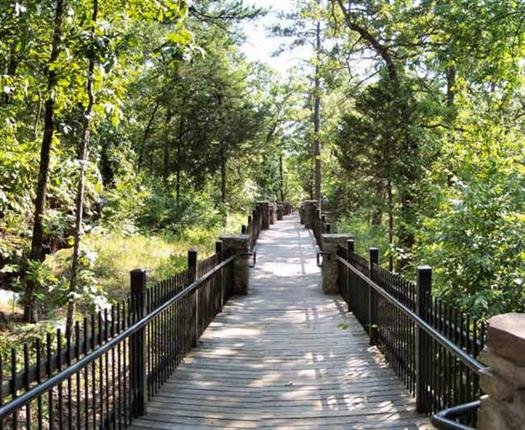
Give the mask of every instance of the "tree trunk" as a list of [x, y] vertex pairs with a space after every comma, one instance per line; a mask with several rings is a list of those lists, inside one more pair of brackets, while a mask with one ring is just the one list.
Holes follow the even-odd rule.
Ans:
[[280, 182], [280, 198], [281, 202], [285, 202], [284, 187], [284, 176], [283, 161], [283, 157], [282, 150], [279, 155], [279, 162]]
[[226, 183], [227, 179], [227, 174], [226, 170], [227, 166], [226, 163], [227, 163], [224, 149], [222, 149], [221, 152], [221, 201], [224, 205], [226, 203], [227, 195], [227, 187]]
[[177, 144], [177, 161], [176, 166], [177, 170], [176, 175], [176, 204], [178, 209], [180, 206], [180, 186], [181, 178], [182, 162], [181, 158], [182, 154], [182, 146], [183, 142], [182, 142], [184, 131], [184, 115], [181, 110], [179, 121], [179, 126]]
[[144, 133], [142, 141], [142, 145], [140, 145], [139, 150], [138, 165], [139, 169], [142, 168], [144, 160], [144, 155], [147, 141], [151, 132], [152, 126], [157, 112], [160, 105], [159, 101], [156, 100], [154, 107], [149, 119], [146, 127]]
[[379, 226], [382, 224], [383, 210], [382, 201], [383, 203], [383, 184], [379, 179], [376, 183], [376, 200], [374, 205], [375, 207], [373, 210], [371, 224], [374, 226]]
[[454, 88], [456, 80], [456, 70], [454, 66], [447, 68], [446, 72], [447, 86], [447, 95], [446, 100], [448, 108], [449, 107], [453, 107], [455, 102], [455, 90]]
[[321, 207], [321, 183], [322, 179], [321, 162], [320, 124], [321, 120], [320, 116], [321, 102], [321, 97], [320, 93], [321, 89], [320, 74], [320, 65], [321, 37], [321, 25], [319, 20], [316, 27], [316, 54], [317, 60], [315, 68], [314, 101], [314, 141], [313, 146], [314, 168], [314, 198], [318, 203], [320, 209]]
[[[82, 224], [85, 192], [85, 173], [89, 158], [90, 123], [93, 113], [94, 99], [93, 88], [95, 60], [91, 55], [89, 59], [88, 72], [86, 86], [86, 91], [88, 98], [88, 103], [85, 110], [83, 121], [82, 141], [79, 148], [80, 172], [76, 198], [74, 242], [72, 261], [67, 314], [66, 323], [66, 334], [69, 338], [73, 327], [76, 304], [76, 298], [78, 286], [77, 282], [79, 266], [81, 240], [83, 232]], [[93, 0], [91, 36], [94, 36], [96, 23], [98, 12], [98, 0]]]
[[167, 186], [170, 169], [169, 162], [170, 164], [170, 138], [169, 140], [170, 132], [170, 124], [172, 116], [171, 108], [167, 108], [165, 123], [165, 133], [164, 146], [163, 169], [163, 177], [164, 185]]
[[[388, 221], [389, 227], [388, 234], [390, 250], [392, 250], [394, 235], [393, 201], [392, 184], [389, 178], [387, 185], [387, 193], [388, 215]], [[390, 252], [389, 261], [389, 270], [392, 271], [394, 266], [393, 256]]]
[[[57, 75], [56, 71], [53, 67], [60, 53], [61, 49], [62, 27], [65, 9], [66, 0], [56, 0], [54, 26], [51, 53], [48, 63], [47, 78], [47, 99], [45, 103], [44, 126], [43, 137], [41, 147], [38, 180], [35, 203], [34, 218], [31, 247], [29, 260], [44, 261], [43, 240], [43, 220], [45, 213], [45, 208], [50, 159], [54, 129], [55, 93], [55, 89], [57, 82]], [[24, 322], [36, 321], [35, 294], [35, 290], [37, 286], [34, 281], [26, 280], [24, 303]]]

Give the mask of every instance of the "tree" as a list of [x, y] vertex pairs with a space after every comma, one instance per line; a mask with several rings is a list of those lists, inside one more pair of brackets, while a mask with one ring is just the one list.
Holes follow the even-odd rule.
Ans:
[[313, 182], [311, 186], [311, 197], [319, 202], [320, 208], [322, 193], [321, 139], [321, 124], [322, 120], [321, 111], [323, 87], [322, 83], [323, 75], [323, 62], [326, 54], [323, 49], [324, 32], [322, 26], [324, 10], [324, 6], [320, 0], [308, 0], [299, 2], [297, 11], [289, 14], [284, 14], [280, 17], [284, 23], [274, 26], [273, 33], [278, 36], [292, 38], [288, 49], [293, 49], [300, 46], [310, 45], [313, 52], [312, 58], [306, 60], [313, 69], [312, 83], [313, 87], [309, 95], [311, 107], [312, 134], [309, 138], [311, 142], [311, 156], [313, 176]]
[[[55, 127], [55, 94], [58, 77], [57, 75], [56, 64], [62, 48], [62, 41], [63, 23], [66, 5], [66, 0], [56, 0], [53, 36], [50, 57], [47, 66], [47, 99], [45, 103], [44, 116], [44, 127], [40, 155], [38, 182], [36, 190], [33, 231], [29, 259], [33, 261], [43, 261], [44, 257], [43, 244], [43, 218], [45, 214], [46, 195], [48, 183], [50, 157]], [[35, 297], [34, 296], [37, 286], [33, 280], [28, 280], [26, 287], [24, 302], [24, 321], [36, 321]]]
[[69, 338], [73, 327], [77, 289], [77, 279], [79, 267], [80, 251], [80, 246], [82, 231], [82, 224], [84, 204], [85, 184], [85, 172], [89, 154], [90, 126], [93, 113], [94, 102], [95, 103], [93, 86], [94, 82], [94, 72], [97, 53], [94, 47], [96, 40], [96, 27], [99, 8], [98, 0], [93, 0], [92, 6], [91, 25], [89, 32], [89, 37], [90, 41], [93, 45], [87, 50], [88, 68], [86, 82], [86, 93], [88, 98], [88, 102], [85, 111], [83, 120], [81, 141], [79, 147], [80, 172], [75, 207], [75, 221], [74, 240], [69, 291], [69, 298], [66, 322], [66, 333]]

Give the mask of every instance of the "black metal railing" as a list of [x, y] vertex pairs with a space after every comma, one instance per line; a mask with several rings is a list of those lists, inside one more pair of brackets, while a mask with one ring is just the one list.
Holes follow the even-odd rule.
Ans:
[[431, 422], [437, 429], [444, 430], [474, 430], [473, 427], [460, 423], [465, 421], [465, 417], [474, 417], [482, 401], [478, 400], [472, 402], [452, 407], [441, 411], [432, 416]]
[[66, 338], [59, 329], [54, 335], [49, 334], [43, 345], [38, 339], [33, 345], [25, 344], [23, 348], [23, 364], [20, 370], [16, 349], [12, 350], [9, 376], [2, 371], [0, 377], [1, 390], [0, 427], [16, 429], [84, 428], [88, 429], [125, 427], [133, 418], [144, 414], [146, 400], [153, 395], [174, 371], [231, 294], [233, 262], [236, 255], [215, 255], [196, 265], [196, 253], [190, 252], [188, 269], [154, 286], [146, 287], [146, 272], [137, 269], [131, 273], [131, 294], [129, 300], [77, 322], [71, 335]]
[[[245, 255], [234, 256], [230, 250], [224, 251], [222, 241], [217, 241], [215, 254], [199, 262], [195, 251], [188, 251], [188, 268], [163, 281], [151, 286], [146, 284], [146, 271], [139, 269], [131, 272], [131, 292], [126, 300], [107, 309], [77, 321], [68, 337], [60, 330], [47, 334], [44, 341], [37, 339], [32, 343], [25, 343], [21, 350], [12, 347], [8, 361], [0, 357], [0, 429], [122, 428], [127, 426], [133, 418], [144, 414], [146, 401], [154, 395], [179, 365], [184, 357], [197, 343], [199, 338], [232, 294], [234, 259]], [[241, 231], [250, 235], [250, 249], [254, 248], [262, 227], [262, 207], [258, 205]]]
[[322, 214], [322, 212], [318, 209], [316, 209], [315, 216], [313, 223], [313, 233], [318, 246], [321, 251], [323, 246], [322, 241], [322, 235], [327, 234], [334, 233], [332, 227], [328, 221], [327, 216]]
[[[379, 266], [377, 249], [371, 248], [368, 260], [354, 253], [354, 240], [349, 240], [347, 249], [339, 248], [336, 257], [338, 264], [338, 284], [340, 293], [353, 313], [369, 334], [371, 344], [377, 346], [400, 379], [416, 398], [418, 411], [429, 415], [456, 405], [478, 400], [481, 394], [479, 387], [479, 373], [483, 366], [475, 359], [484, 346], [485, 338], [485, 325], [440, 299], [431, 296], [431, 270], [428, 266], [418, 267], [417, 283], [410, 282], [401, 276]], [[475, 415], [470, 408], [466, 413], [456, 414], [458, 425], [475, 425]]]

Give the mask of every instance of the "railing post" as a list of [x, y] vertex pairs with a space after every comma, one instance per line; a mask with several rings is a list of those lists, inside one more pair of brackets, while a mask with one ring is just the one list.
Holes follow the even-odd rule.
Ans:
[[257, 238], [259, 230], [259, 221], [258, 212], [255, 208], [252, 212], [252, 229], [251, 236], [252, 234], [252, 239], [254, 242]]
[[[428, 399], [427, 386], [428, 376], [429, 350], [428, 338], [424, 331], [417, 326], [415, 343], [416, 351], [416, 405], [417, 411], [421, 413], [428, 413], [431, 409]], [[432, 269], [428, 266], [419, 266], [417, 269], [417, 289], [416, 312], [419, 317], [426, 320], [426, 311], [431, 293]]]
[[[347, 299], [348, 311], [350, 312], [352, 311], [351, 304], [351, 283], [350, 281], [351, 277], [351, 273], [349, 269], [347, 267], [347, 295], [348, 295]], [[355, 242], [353, 238], [347, 240], [347, 253], [346, 258], [349, 263], [350, 261], [350, 257], [355, 251]]]
[[261, 218], [261, 230], [266, 230], [270, 228], [270, 206], [269, 202], [261, 202], [260, 204]]
[[325, 226], [326, 232], [327, 234], [331, 234], [332, 233], [331, 230], [331, 226], [330, 224], [326, 224]]
[[252, 246], [254, 239], [254, 231], [255, 231], [253, 218], [252, 217], [251, 215], [248, 216], [247, 227], [247, 233], [250, 237], [250, 243]]
[[323, 251], [323, 262], [321, 267], [322, 279], [322, 289], [324, 294], [339, 294], [338, 273], [338, 263], [336, 257], [339, 247], [344, 248], [347, 246], [347, 241], [351, 236], [347, 234], [323, 234], [321, 237], [321, 243]]
[[[372, 287], [369, 286], [369, 302], [368, 306], [369, 322], [369, 329], [370, 345], [377, 345], [377, 319], [376, 315], [377, 309], [377, 298], [375, 292]], [[369, 250], [369, 276], [371, 280], [374, 280], [374, 270], [373, 266], [379, 264], [379, 250], [372, 246]]]
[[[146, 336], [144, 327], [130, 337], [130, 387], [132, 395], [131, 414], [135, 417], [143, 416], [146, 412], [145, 400], [146, 396]], [[146, 302], [145, 298], [147, 275], [145, 270], [141, 269], [134, 269], [130, 274], [131, 311], [133, 316], [133, 321], [138, 321], [146, 315]]]
[[[224, 303], [224, 282], [223, 271], [222, 268], [218, 275], [218, 280], [220, 287], [219, 305], [218, 306], [219, 312], [223, 312], [222, 311]], [[222, 241], [219, 240], [215, 242], [215, 250], [217, 258], [217, 264], [220, 264], [223, 260], [223, 245]]]
[[306, 229], [311, 229], [315, 234], [316, 224], [316, 206], [317, 200], [308, 200], [303, 202], [301, 206], [302, 210], [302, 216], [304, 225]]
[[277, 206], [277, 220], [283, 220], [284, 212], [285, 212], [284, 208], [283, 203], [278, 203]]
[[[197, 263], [198, 255], [196, 250], [192, 249], [188, 251], [188, 285], [194, 282], [197, 278]], [[195, 300], [195, 318], [194, 322], [195, 326], [193, 346], [197, 346], [198, 342], [199, 334], [199, 313], [198, 309], [199, 305], [199, 289], [196, 289], [194, 294]]]
[[241, 234], [247, 234], [247, 229], [246, 225], [242, 225], [241, 228]]
[[223, 242], [224, 250], [231, 256], [230, 252], [237, 255], [233, 263], [232, 278], [227, 280], [230, 281], [228, 295], [228, 297], [231, 293], [244, 295], [248, 294], [249, 284], [250, 252], [250, 237], [247, 235], [232, 236], [228, 235], [226, 236], [220, 236], [220, 240]]

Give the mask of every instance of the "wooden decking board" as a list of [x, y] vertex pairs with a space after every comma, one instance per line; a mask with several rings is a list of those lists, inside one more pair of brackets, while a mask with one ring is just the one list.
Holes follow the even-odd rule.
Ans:
[[[206, 386], [190, 388], [186, 385], [179, 388], [172, 386], [160, 391], [163, 393], [169, 390], [179, 389], [182, 394], [214, 394], [221, 393], [227, 396], [244, 399], [249, 394], [251, 398], [258, 399], [262, 397], [267, 397], [271, 396], [275, 398], [289, 394], [294, 394], [298, 395], [302, 393], [307, 394], [319, 392], [319, 388], [314, 386], [308, 387], [295, 387], [297, 390], [271, 390], [257, 391], [256, 388], [246, 390], [234, 389], [227, 387], [223, 389], [219, 386]], [[392, 393], [399, 393], [399, 385], [392, 384], [373, 387], [369, 389], [365, 387], [359, 389], [352, 386], [343, 386], [338, 389], [323, 387], [321, 396], [329, 396], [341, 394], [362, 395], [374, 395], [387, 392]]]
[[257, 247], [258, 263], [251, 273], [251, 290], [247, 296], [233, 298], [205, 332], [197, 348], [193, 350], [175, 373], [148, 404], [148, 414], [132, 423], [134, 429], [200, 429], [223, 428], [292, 429], [415, 429], [428, 426], [428, 420], [414, 412], [414, 401], [375, 348], [370, 348], [366, 334], [339, 297], [322, 295], [320, 274], [315, 262], [315, 248], [311, 234], [300, 225], [296, 217], [291, 216], [273, 226], [262, 234]]
[[[267, 398], [249, 399], [243, 399], [241, 403], [237, 400], [231, 400], [227, 397], [213, 396], [189, 396], [157, 395], [154, 400], [156, 402], [167, 403], [171, 403], [176, 399], [177, 403], [184, 405], [205, 405], [216, 406], [218, 402], [226, 407], [243, 408], [249, 409], [254, 405], [264, 407], [286, 408], [290, 407], [316, 405], [340, 399], [329, 397], [325, 398], [317, 397], [298, 397], [290, 399]], [[406, 404], [406, 398], [399, 398], [394, 392], [391, 396], [378, 394], [374, 395], [346, 397], [342, 397], [341, 401], [361, 406], [362, 405], [386, 402], [390, 402], [395, 405], [401, 405]]]

